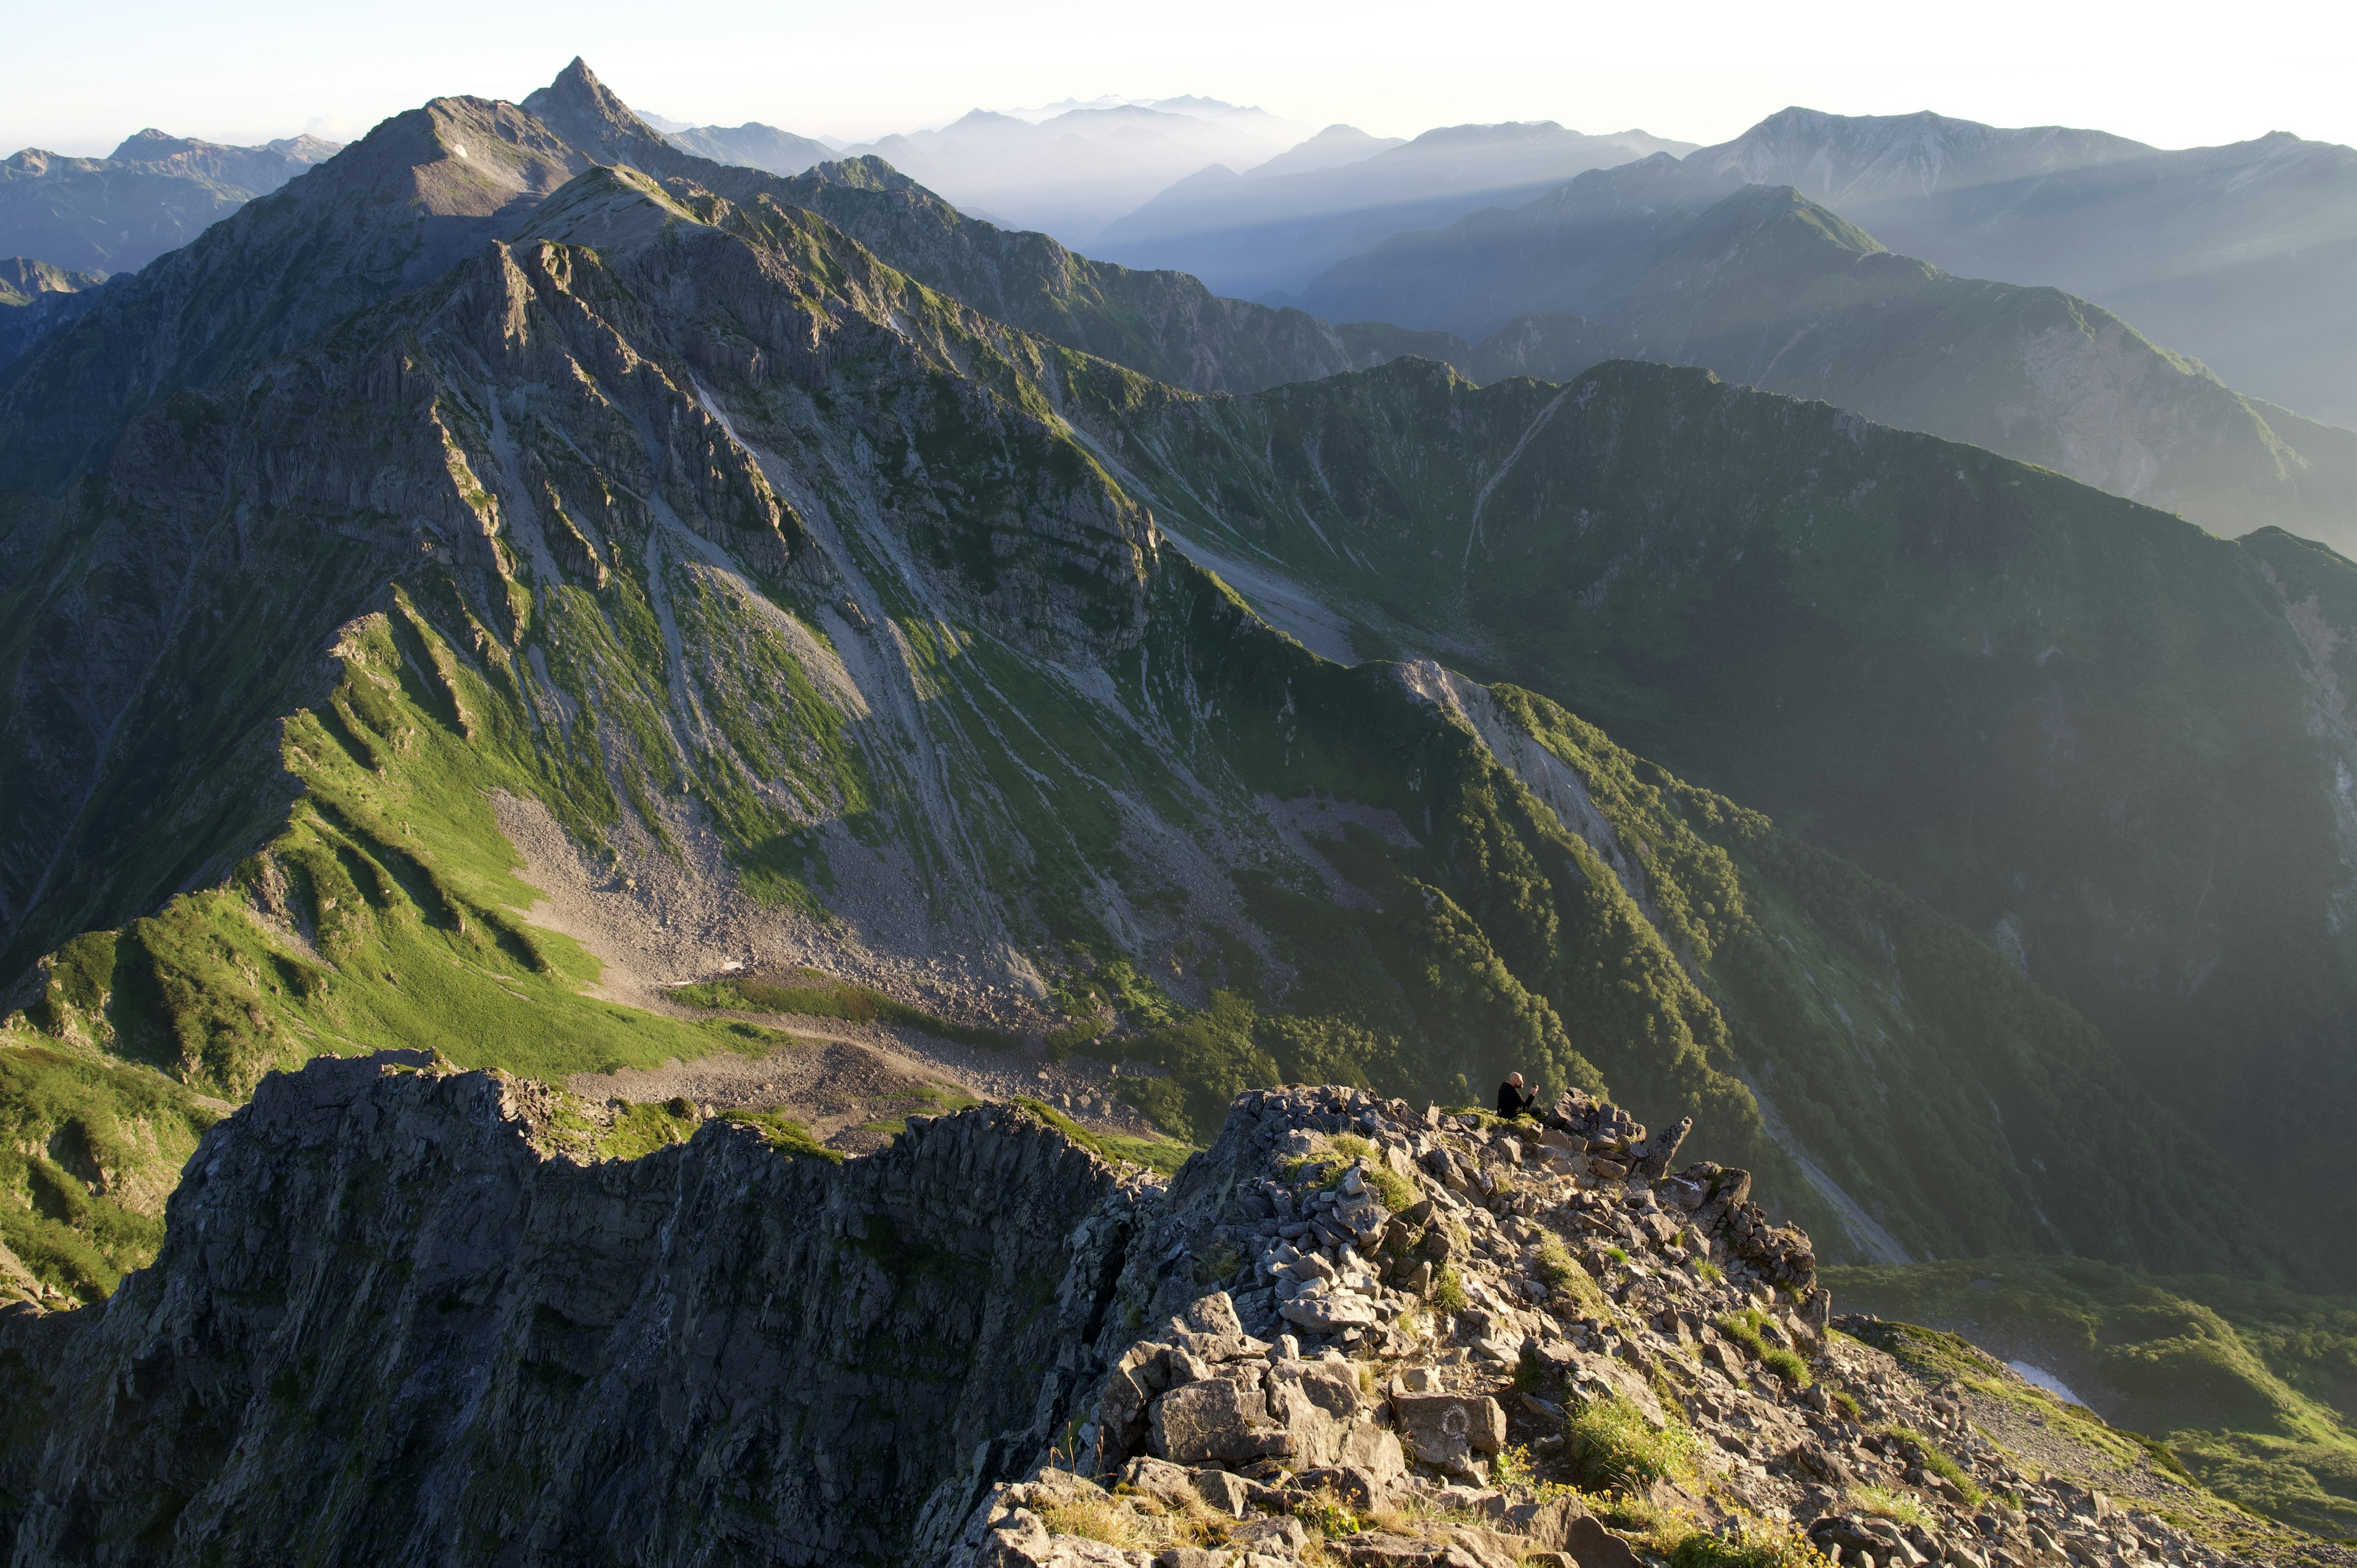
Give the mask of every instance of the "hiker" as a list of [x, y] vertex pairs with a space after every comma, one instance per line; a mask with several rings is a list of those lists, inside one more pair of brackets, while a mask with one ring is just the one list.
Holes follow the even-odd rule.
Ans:
[[1523, 1075], [1513, 1071], [1501, 1086], [1497, 1100], [1498, 1114], [1503, 1117], [1512, 1118], [1534, 1114], [1536, 1097], [1534, 1092], [1525, 1091]]

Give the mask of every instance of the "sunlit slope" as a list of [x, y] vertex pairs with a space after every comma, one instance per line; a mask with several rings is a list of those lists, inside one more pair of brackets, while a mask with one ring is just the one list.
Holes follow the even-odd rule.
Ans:
[[[1548, 702], [1421, 665], [1340, 667], [1274, 632], [1167, 541], [1103, 436], [1177, 394], [993, 322], [909, 281], [808, 212], [595, 169], [546, 202], [529, 231], [228, 394], [188, 393], [135, 424], [103, 483], [10, 514], [36, 570], [12, 591], [10, 748], [13, 970], [34, 978], [11, 1045], [226, 1101], [307, 1052], [411, 1042], [544, 1075], [766, 1042], [593, 999], [589, 955], [533, 925], [492, 801], [539, 801], [593, 863], [676, 855], [802, 941], [949, 1015], [985, 993], [1039, 1029], [1118, 972], [1115, 1032], [1081, 1046], [1165, 1069], [1135, 1092], [1174, 1133], [1200, 1134], [1237, 1088], [1282, 1077], [1360, 1079], [1413, 1097], [1479, 1096], [1505, 1069], [1611, 1090], [1655, 1125], [1700, 1112], [1717, 1156], [1754, 1165], [1778, 1200], [1854, 1252], [2053, 1245], [2115, 1254], [2161, 1242], [2244, 1262], [2239, 1199], [2122, 1076], [2102, 1040], [1959, 929], [1721, 800], [1641, 763]], [[105, 1270], [64, 1250], [97, 1221], [29, 1199], [11, 1246], [62, 1287], [101, 1288]], [[146, 1188], [104, 1175], [78, 1190], [131, 1215], [169, 1182], [160, 1112], [116, 1107]], [[78, 1113], [26, 1104], [21, 1146], [47, 1146]], [[1458, 438], [1444, 401], [1404, 440], [1438, 455]], [[2076, 1118], [2090, 1102], [2120, 1108], [2092, 1139]], [[1780, 1146], [1745, 1079], [1768, 1092]]]

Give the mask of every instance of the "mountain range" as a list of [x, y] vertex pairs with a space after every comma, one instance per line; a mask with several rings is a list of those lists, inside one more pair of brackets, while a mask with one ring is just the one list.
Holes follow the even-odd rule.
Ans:
[[[54, 1306], [102, 1299], [156, 1255], [189, 1154], [274, 1069], [393, 1046], [560, 1085], [715, 1059], [808, 1060], [812, 1019], [887, 1020], [943, 1072], [1063, 1075], [1156, 1157], [1213, 1142], [1240, 1092], [1281, 1081], [1356, 1086], [1361, 1101], [1466, 1103], [1512, 1068], [1685, 1135], [1840, 1261], [1885, 1264], [2019, 1251], [2352, 1289], [2348, 1217], [2283, 1195], [2330, 1189], [2351, 1101], [2357, 757], [2357, 564], [2276, 527], [2233, 541], [2040, 466], [1683, 366], [1612, 358], [1555, 379], [1460, 376], [1442, 338], [1223, 299], [1185, 274], [1134, 271], [976, 218], [872, 155], [781, 176], [700, 158], [638, 119], [579, 61], [522, 102], [437, 98], [120, 280], [0, 369], [0, 1290]], [[1683, 296], [1560, 332], [1737, 344], [1761, 298], [1789, 314], [1829, 276], [1889, 273], [1890, 318], [1958, 286], [1784, 189], [1739, 188], [1638, 236], [1683, 243]], [[702, 1106], [615, 1097], [597, 1114], [666, 1143]], [[774, 1098], [736, 1107], [794, 1145]], [[2220, 1449], [2219, 1485], [2248, 1485], [2250, 1455]]]
[[1307, 167], [1276, 160], [1240, 173], [1223, 166], [1196, 172], [1103, 228], [1091, 247], [1108, 259], [1136, 266], [1178, 269], [1198, 276], [1218, 292], [1251, 298], [1275, 298], [1299, 289], [1326, 268], [1395, 232], [1441, 224], [1485, 206], [1527, 199], [1584, 171], [1692, 147], [1634, 131], [1590, 136], [1549, 122], [1442, 127], [1387, 149], [1340, 126], [1320, 134], [1353, 155], [1345, 161]]
[[151, 128], [129, 137], [104, 159], [68, 157], [28, 147], [0, 162], [0, 252], [32, 257], [59, 268], [103, 274], [135, 270], [167, 251], [178, 248], [256, 195], [274, 190], [333, 154], [339, 145], [307, 134], [254, 147], [233, 147], [171, 135]]
[[1092, 242], [1109, 223], [1169, 185], [1212, 165], [1249, 167], [1301, 143], [1309, 128], [1258, 111], [1198, 99], [1160, 102], [1072, 108], [1038, 121], [977, 109], [945, 126], [888, 136], [847, 148], [849, 155], [875, 154], [951, 200], [1010, 227], [1039, 230], [1071, 245]]
[[1489, 338], [1443, 353], [1481, 380], [1519, 373], [1561, 381], [1609, 357], [1704, 365], [1736, 381], [1833, 403], [1879, 421], [1979, 445], [2181, 514], [2223, 534], [2275, 525], [2357, 549], [2357, 435], [2233, 391], [2201, 364], [2156, 343], [2108, 311], [2061, 291], [1961, 278], [1885, 248], [1877, 239], [1788, 187], [1696, 185], [1690, 166], [1660, 157], [1579, 178], [1518, 209], [1482, 211], [1437, 232], [1403, 236], [1330, 270], [1304, 296], [1310, 309]]
[[[2335, 425], [2357, 425], [2357, 317], [2341, 284], [2357, 238], [2357, 151], [2278, 134], [2228, 146], [2166, 151], [2105, 134], [2049, 127], [2012, 131], [1929, 114], [1842, 117], [1794, 108], [1771, 116], [1733, 141], [1690, 153], [1674, 168], [1631, 169], [1611, 194], [1592, 182], [1571, 206], [1707, 207], [1742, 184], [1789, 186], [1901, 252], [1955, 274], [2063, 291], [2092, 302], [2201, 363], [2254, 397]], [[1297, 303], [1323, 313], [1383, 263], [1370, 256], [1302, 289]], [[1440, 241], [1403, 236], [1397, 243], [1415, 250]]]

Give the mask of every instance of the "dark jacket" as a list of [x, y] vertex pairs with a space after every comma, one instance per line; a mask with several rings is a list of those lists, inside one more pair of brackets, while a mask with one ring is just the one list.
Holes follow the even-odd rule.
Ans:
[[1497, 1104], [1500, 1116], [1512, 1117], [1531, 1113], [1535, 1103], [1535, 1092], [1518, 1090], [1510, 1082], [1501, 1082], [1499, 1091]]

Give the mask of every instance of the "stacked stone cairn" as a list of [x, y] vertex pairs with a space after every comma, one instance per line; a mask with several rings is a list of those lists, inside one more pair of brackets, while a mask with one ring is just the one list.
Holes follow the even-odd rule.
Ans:
[[[1442, 1112], [1344, 1089], [1291, 1087], [1240, 1096], [1221, 1137], [1175, 1178], [1160, 1220], [1135, 1247], [1101, 1348], [1107, 1371], [1092, 1409], [1022, 1480], [991, 1487], [965, 1527], [954, 1561], [996, 1568], [1250, 1568], [1339, 1562], [1366, 1568], [1629, 1568], [1666, 1560], [1878, 1568], [2070, 1568], [2070, 1564], [2230, 1563], [2162, 1520], [2022, 1472], [1970, 1426], [1955, 1391], [1925, 1386], [1881, 1351], [1829, 1329], [1830, 1301], [1805, 1236], [1768, 1221], [1742, 1170], [1674, 1162], [1691, 1122], [1652, 1134], [1620, 1109], [1571, 1091], [1534, 1120]], [[1618, 1428], [1671, 1462], [1632, 1472], [1598, 1434]]]

